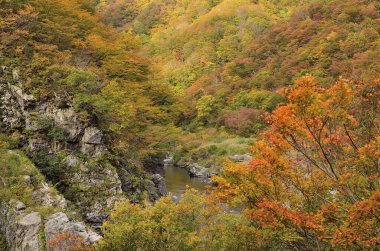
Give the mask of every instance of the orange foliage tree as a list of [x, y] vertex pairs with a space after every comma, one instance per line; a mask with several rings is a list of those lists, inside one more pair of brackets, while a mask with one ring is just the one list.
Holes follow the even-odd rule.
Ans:
[[53, 239], [48, 243], [49, 248], [50, 248], [57, 251], [90, 251], [91, 249], [86, 243], [86, 241], [81, 237], [80, 236], [68, 233], [62, 233], [54, 235]]
[[288, 103], [277, 108], [268, 119], [270, 126], [262, 135], [262, 139], [257, 142], [253, 149], [254, 159], [247, 165], [228, 164], [222, 176], [215, 179], [219, 186], [216, 195], [231, 202], [243, 202], [245, 206], [245, 214], [252, 220], [253, 226], [264, 233], [264, 238], [271, 242], [284, 243], [289, 247], [299, 250], [318, 250], [330, 247], [341, 249], [374, 249], [380, 246], [380, 190], [379, 186], [380, 126], [380, 80], [369, 83], [352, 83], [342, 78], [330, 88], [321, 88], [311, 76], [306, 76], [297, 81], [294, 86], [287, 90]]

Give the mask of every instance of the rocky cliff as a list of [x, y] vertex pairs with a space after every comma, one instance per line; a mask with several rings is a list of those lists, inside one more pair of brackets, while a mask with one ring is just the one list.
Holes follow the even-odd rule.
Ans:
[[[21, 151], [9, 149], [6, 142], [2, 139], [0, 142], [0, 168], [1, 174], [0, 181], [0, 228], [5, 240], [4, 246], [0, 245], [0, 249], [8, 249], [12, 251], [35, 251], [47, 249], [51, 251], [58, 250], [56, 244], [62, 246], [69, 245], [80, 247], [91, 245], [102, 237], [80, 221], [80, 217], [73, 208], [69, 209], [68, 202], [54, 188], [49, 185], [39, 171]], [[75, 236], [75, 238], [70, 238], [70, 236]], [[69, 220], [68, 214], [71, 215]]]
[[[10, 130], [17, 130], [22, 133], [23, 144], [28, 154], [42, 171], [53, 183], [57, 183], [63, 194], [68, 196], [79, 209], [85, 220], [95, 227], [99, 227], [109, 211], [117, 200], [123, 199], [123, 195], [120, 182], [115, 167], [102, 160], [101, 156], [107, 153], [107, 149], [103, 140], [103, 134], [97, 127], [83, 122], [71, 106], [63, 107], [57, 106], [58, 100], [37, 101], [33, 96], [24, 93], [18, 70], [14, 69], [10, 73], [5, 66], [3, 72], [3, 79], [0, 89], [2, 94], [1, 99], [1, 106], [2, 110], [1, 117], [4, 127]], [[4, 81], [10, 75], [12, 80]]]
[[[58, 97], [47, 100], [39, 100], [26, 92], [18, 69], [11, 69], [2, 65], [0, 76], [0, 123], [2, 133], [19, 135], [20, 141], [19, 145], [51, 184], [55, 186], [63, 195], [79, 212], [84, 222], [99, 231], [101, 225], [116, 202], [131, 199], [137, 201], [145, 194], [149, 199], [154, 200], [167, 193], [162, 170], [143, 173], [138, 183], [134, 182], [134, 170], [138, 167], [144, 170], [144, 162], [133, 159], [125, 159], [116, 162], [106, 145], [105, 134], [95, 122], [83, 120], [78, 111], [73, 108], [68, 101]], [[87, 244], [91, 243], [96, 236], [81, 223], [74, 223], [70, 221], [64, 212], [59, 212], [44, 220], [38, 212], [20, 211], [9, 201], [2, 201], [0, 227], [11, 250], [39, 250], [42, 242], [35, 236], [44, 228], [47, 241], [51, 239], [52, 233], [68, 233], [79, 231]], [[46, 183], [28, 192], [41, 199], [40, 207], [66, 208], [62, 205], [56, 205], [49, 192], [49, 187]]]

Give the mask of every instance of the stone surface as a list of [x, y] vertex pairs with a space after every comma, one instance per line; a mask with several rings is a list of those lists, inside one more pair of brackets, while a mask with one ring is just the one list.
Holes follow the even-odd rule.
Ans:
[[201, 167], [198, 163], [194, 163], [189, 165], [188, 165], [186, 169], [188, 170], [190, 176], [193, 177], [207, 178], [208, 176], [208, 172], [206, 168], [202, 166]]
[[165, 166], [166, 165], [174, 165], [175, 164], [174, 159], [173, 157], [167, 157], [163, 160]]
[[157, 188], [155, 184], [152, 180], [146, 179], [145, 181], [144, 179], [144, 184], [147, 191], [149, 195], [151, 200], [154, 201], [159, 199], [160, 197], [158, 193]]
[[18, 250], [23, 251], [35, 251], [40, 250], [39, 239], [39, 230], [41, 226], [41, 218], [40, 214], [36, 212], [32, 212], [21, 218], [16, 224], [16, 231], [15, 236], [16, 238], [14, 248], [13, 250], [18, 251]]
[[245, 163], [249, 162], [252, 158], [252, 156], [248, 154], [245, 154], [241, 155], [234, 155], [229, 157], [229, 159], [235, 162]]
[[86, 144], [100, 144], [102, 143], [102, 139], [103, 135], [101, 131], [98, 129], [94, 127], [89, 127], [84, 130], [84, 134], [82, 138], [82, 142]]
[[5, 83], [0, 82], [0, 119], [4, 124], [6, 126], [10, 128], [19, 128], [22, 126], [23, 122], [23, 116], [21, 110], [21, 108], [16, 99], [10, 90], [9, 85]]
[[84, 133], [81, 142], [82, 142], [81, 151], [83, 153], [89, 156], [93, 157], [101, 155], [105, 150], [106, 152], [106, 148], [102, 141], [103, 135], [103, 134], [100, 130], [95, 127], [87, 127], [84, 131]]
[[81, 152], [86, 155], [90, 157], [95, 157], [100, 155], [107, 150], [105, 146], [100, 144], [99, 145], [91, 144], [83, 144], [81, 148]]
[[72, 168], [73, 168], [77, 167], [80, 163], [80, 162], [79, 158], [73, 155], [71, 155], [67, 156], [64, 160], [64, 163], [67, 167]]
[[[70, 100], [66, 100], [66, 97], [54, 97], [48, 100], [36, 100], [32, 95], [28, 95], [24, 90], [22, 80], [22, 72], [17, 70], [13, 71], [4, 66], [4, 74], [0, 75], [0, 123], [8, 129], [17, 130], [22, 134], [22, 145], [28, 149], [30, 155], [41, 153], [49, 157], [55, 157], [68, 156], [61, 161], [63, 171], [62, 182], [66, 182], [72, 186], [82, 188], [73, 191], [73, 195], [70, 199], [76, 207], [86, 223], [94, 227], [100, 226], [104, 220], [108, 218], [109, 211], [117, 201], [123, 200], [125, 194], [136, 198], [144, 192], [135, 187], [130, 188], [129, 179], [119, 177], [120, 170], [125, 168], [124, 163], [116, 163], [116, 168], [110, 163], [94, 164], [93, 157], [103, 154], [107, 149], [103, 141], [103, 133], [94, 122], [83, 121], [74, 108], [70, 106]], [[32, 198], [42, 206], [60, 208], [63, 212], [67, 206], [66, 200], [45, 184], [34, 184], [34, 177], [24, 177], [26, 185], [36, 188], [32, 191]], [[43, 118], [51, 122], [51, 126], [63, 129], [66, 137], [63, 143], [54, 142], [47, 137], [40, 137], [41, 130], [39, 123]], [[7, 226], [6, 222], [12, 222], [13, 214], [20, 216], [25, 210], [16, 211], [13, 206], [10, 210], [5, 210], [4, 218], [0, 214], [0, 227]], [[5, 185], [0, 178], [0, 187]], [[90, 239], [94, 239], [97, 235], [92, 235]], [[14, 238], [14, 234], [10, 234], [13, 235], [6, 240]], [[132, 166], [137, 165], [132, 160]], [[122, 184], [125, 190], [123, 195]], [[131, 173], [125, 176], [130, 177]], [[23, 133], [28, 130], [28, 134]]]
[[43, 206], [55, 206], [59, 208], [64, 209], [67, 207], [67, 203], [63, 196], [56, 194], [58, 195], [53, 195], [50, 191], [50, 189], [47, 183], [42, 183], [39, 189], [36, 190], [32, 192], [32, 198], [39, 201], [42, 207]]
[[33, 105], [35, 101], [35, 99], [33, 95], [30, 95], [26, 94], [23, 92], [21, 87], [14, 85], [10, 85], [9, 87], [11, 91], [16, 98], [17, 101], [23, 112], [25, 111], [25, 108], [27, 108]]
[[[45, 236], [47, 243], [55, 240], [58, 234], [68, 234], [77, 237], [81, 238], [85, 245], [90, 245], [100, 240], [102, 237], [93, 231], [89, 229], [81, 222], [70, 221], [65, 213], [60, 212], [50, 216], [45, 224], [44, 233], [45, 231]], [[52, 247], [48, 247], [48, 251], [57, 251]], [[79, 244], [77, 243], [72, 243], [74, 246]], [[65, 243], [69, 245], [70, 243]]]
[[103, 238], [98, 234], [94, 232], [93, 233], [92, 231], [88, 233], [87, 237], [87, 241], [91, 244], [93, 244], [97, 242]]
[[178, 196], [173, 195], [172, 197], [172, 201], [176, 203], [179, 203], [180, 199], [179, 200]]
[[26, 209], [26, 205], [22, 202], [21, 201], [17, 201], [15, 207], [16, 211], [21, 211]]
[[49, 147], [49, 146], [48, 142], [44, 141], [41, 139], [35, 139], [33, 138], [28, 140], [28, 147], [29, 151], [34, 152], [35, 152], [48, 149]]
[[20, 79], [19, 70], [15, 68], [15, 69], [12, 70], [12, 74], [13, 80], [17, 82], [21, 80]]
[[30, 186], [32, 184], [31, 177], [28, 175], [24, 175], [23, 177], [24, 183], [28, 186]]
[[163, 196], [167, 195], [167, 192], [165, 180], [160, 174], [156, 174], [152, 175], [152, 178], [151, 178], [157, 189], [158, 194], [159, 196]]
[[82, 135], [83, 131], [83, 126], [80, 122], [80, 120], [78, 116], [75, 111], [71, 108], [65, 109], [58, 109], [54, 107], [49, 107], [47, 110], [48, 114], [53, 118], [55, 123], [62, 128], [63, 128], [66, 134], [67, 138], [67, 142], [79, 142], [80, 136]]

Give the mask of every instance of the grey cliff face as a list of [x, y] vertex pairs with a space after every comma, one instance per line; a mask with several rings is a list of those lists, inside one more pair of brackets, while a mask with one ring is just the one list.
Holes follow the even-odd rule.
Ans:
[[[101, 239], [102, 237], [93, 231], [89, 230], [84, 224], [80, 222], [70, 221], [66, 214], [60, 212], [50, 216], [45, 224], [44, 229], [45, 236], [47, 243], [51, 243], [55, 241], [60, 235], [65, 234], [68, 236], [74, 236], [81, 239], [77, 242], [83, 242], [84, 245], [89, 245], [93, 244]], [[69, 245], [79, 245], [75, 241], [70, 240], [64, 244]], [[58, 250], [51, 246], [48, 246], [48, 251], [53, 251]], [[72, 241], [73, 243], [69, 242]]]
[[[85, 188], [78, 191], [72, 191], [73, 195], [73, 201], [79, 208], [86, 221], [97, 226], [101, 225], [102, 221], [108, 217], [108, 212], [112, 208], [114, 203], [106, 202], [108, 198], [112, 198], [114, 202], [123, 197], [121, 187], [120, 180], [114, 167], [100, 164], [90, 167], [89, 161], [93, 158], [100, 156], [107, 151], [106, 147], [103, 141], [103, 132], [95, 126], [82, 121], [80, 117], [72, 107], [61, 108], [57, 106], [55, 100], [43, 101], [38, 101], [34, 96], [24, 93], [20, 75], [20, 71], [16, 69], [10, 71], [6, 66], [5, 69], [0, 87], [0, 105], [2, 108], [0, 115], [0, 122], [7, 128], [12, 130], [29, 131], [28, 136], [24, 136], [28, 150], [31, 155], [41, 153], [45, 153], [52, 156], [59, 154], [64, 154], [68, 156], [62, 161], [62, 168], [65, 169], [62, 179], [74, 186]], [[64, 134], [64, 141], [57, 142], [38, 136], [41, 125], [41, 120], [50, 127], [59, 128]], [[32, 196], [43, 198], [42, 205], [49, 206], [53, 204], [46, 190], [48, 186], [43, 186], [40, 190], [34, 191]], [[66, 206], [63, 200], [59, 202], [61, 207]], [[84, 156], [78, 157], [76, 152], [81, 152]]]
[[16, 228], [14, 249], [17, 250], [30, 251], [39, 250], [40, 246], [38, 235], [39, 230], [41, 226], [41, 222], [42, 222], [40, 214], [36, 212], [32, 212], [24, 216], [16, 222]]
[[[39, 100], [32, 95], [24, 91], [22, 80], [22, 72], [18, 69], [10, 69], [3, 65], [0, 70], [0, 126], [6, 131], [18, 131], [22, 136], [22, 144], [32, 159], [36, 156], [44, 156], [45, 160], [56, 159], [53, 166], [47, 168], [57, 168], [61, 173], [56, 185], [63, 187], [60, 191], [63, 195], [52, 193], [52, 188], [46, 183], [39, 184], [31, 193], [31, 198], [39, 203], [40, 207], [51, 207], [61, 211], [53, 215], [48, 219], [42, 219], [38, 212], [32, 211], [21, 201], [11, 202], [1, 202], [0, 209], [0, 230], [4, 235], [11, 251], [36, 251], [42, 249], [41, 238], [41, 231], [45, 235], [47, 242], [54, 240], [54, 236], [58, 233], [76, 234], [82, 237], [85, 244], [92, 244], [101, 238], [98, 234], [88, 228], [87, 224], [97, 231], [108, 217], [110, 211], [118, 201], [125, 201], [127, 197], [137, 197], [144, 192], [137, 188], [133, 187], [129, 179], [132, 168], [123, 164], [112, 164], [102, 157], [109, 154], [106, 145], [104, 132], [94, 123], [84, 121], [76, 110], [69, 105], [60, 106], [59, 96], [48, 100]], [[167, 194], [163, 174], [158, 174], [154, 174], [142, 181], [151, 198], [155, 200], [162, 196]], [[68, 200], [74, 204], [85, 223], [69, 220], [66, 214]], [[22, 178], [27, 186], [32, 186], [33, 179], [25, 174]], [[6, 181], [0, 176], [0, 189], [7, 187]], [[45, 169], [39, 167], [40, 159], [34, 162], [44, 174]], [[131, 160], [132, 165], [142, 165]], [[45, 168], [45, 163], [40, 165]]]
[[[74, 241], [70, 244], [70, 238], [65, 239], [65, 245], [80, 246], [86, 246], [94, 244], [102, 238], [101, 236], [87, 227], [83, 222], [73, 221], [69, 219], [65, 213], [59, 212], [52, 215], [45, 221], [43, 221], [41, 216], [38, 212], [24, 213], [25, 209], [15, 208], [9, 205], [3, 204], [0, 205], [0, 218], [1, 230], [4, 234], [10, 251], [36, 251], [43, 250], [43, 247], [47, 247], [48, 251], [63, 250], [61, 249], [57, 249], [50, 244], [56, 241], [64, 235], [70, 236], [74, 236]], [[41, 236], [42, 233], [45, 237], [45, 244]]]

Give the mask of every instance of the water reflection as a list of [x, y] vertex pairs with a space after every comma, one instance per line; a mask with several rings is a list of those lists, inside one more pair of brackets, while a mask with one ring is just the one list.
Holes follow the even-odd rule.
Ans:
[[199, 178], [190, 178], [190, 177], [187, 171], [183, 168], [178, 167], [171, 164], [165, 164], [165, 176], [167, 191], [173, 195], [178, 197], [179, 198], [186, 190], [186, 186], [196, 189], [199, 191], [204, 191], [206, 186], [206, 184]]
[[[190, 178], [188, 172], [183, 168], [181, 168], [170, 163], [165, 163], [165, 172], [166, 170], [165, 176], [167, 191], [173, 195], [173, 199], [178, 202], [177, 200], [181, 198], [181, 196], [186, 190], [186, 185], [199, 191], [205, 191], [207, 184], [200, 178]], [[224, 211], [232, 213], [239, 214], [242, 212], [243, 206], [231, 207], [225, 204], [222, 205]]]

